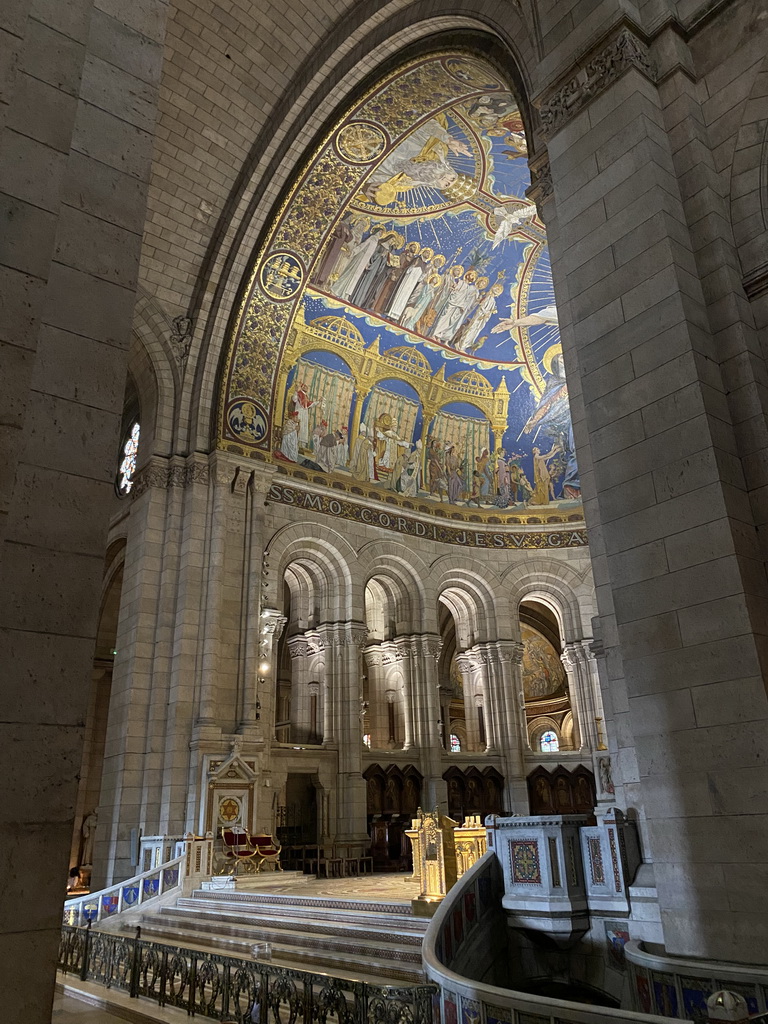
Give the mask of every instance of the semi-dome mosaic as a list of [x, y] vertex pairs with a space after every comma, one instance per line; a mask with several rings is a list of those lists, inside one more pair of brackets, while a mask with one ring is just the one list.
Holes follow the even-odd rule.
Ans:
[[493, 69], [467, 54], [440, 54], [408, 63], [379, 84], [329, 133], [295, 183], [257, 257], [228, 353], [219, 413], [220, 447], [268, 459], [287, 472], [354, 492], [393, 501], [419, 498], [420, 506], [456, 518], [505, 523], [576, 521], [581, 518], [581, 496], [545, 229], [526, 193], [530, 183], [523, 123], [514, 97]]

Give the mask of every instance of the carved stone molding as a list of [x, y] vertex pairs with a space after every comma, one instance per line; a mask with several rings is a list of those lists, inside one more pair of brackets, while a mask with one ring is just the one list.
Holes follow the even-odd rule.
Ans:
[[288, 638], [287, 643], [291, 658], [304, 658], [312, 656], [320, 652], [317, 644], [313, 638], [308, 638], [305, 636], [296, 636]]
[[526, 196], [536, 204], [540, 216], [542, 215], [544, 204], [554, 196], [550, 162], [546, 151], [529, 163], [531, 178], [531, 184], [526, 190]]
[[134, 500], [151, 488], [164, 489], [171, 487], [186, 487], [193, 483], [208, 483], [209, 477], [209, 468], [206, 463], [196, 462], [189, 464], [170, 464], [152, 461], [140, 471], [135, 480], [130, 494]]
[[748, 299], [752, 300], [768, 292], [768, 262], [751, 271], [743, 279], [743, 286]]
[[510, 640], [497, 640], [479, 644], [465, 653], [474, 656], [479, 663], [484, 665], [510, 663], [517, 664], [521, 663], [524, 651], [524, 644], [518, 641]]
[[421, 651], [427, 656], [438, 660], [443, 646], [443, 642], [442, 638], [435, 636], [420, 636], [420, 641]]
[[595, 654], [593, 653], [592, 646], [593, 641], [590, 639], [568, 642], [564, 647], [561, 656], [561, 660], [566, 668], [573, 668], [580, 664], [584, 665], [595, 659]]
[[632, 30], [625, 26], [597, 51], [592, 52], [579, 61], [577, 67], [565, 83], [544, 95], [536, 103], [539, 110], [542, 133], [546, 139], [556, 132], [590, 102], [609, 87], [630, 69], [637, 69], [652, 81], [656, 79], [656, 69], [650, 57], [648, 48]]
[[366, 664], [370, 667], [379, 667], [383, 662], [383, 653], [380, 645], [376, 644], [376, 645], [367, 646], [363, 651]]
[[173, 318], [171, 326], [171, 341], [174, 355], [182, 371], [184, 370], [188, 357], [191, 344], [194, 325], [192, 318], [182, 315]]
[[362, 651], [367, 645], [369, 641], [369, 632], [367, 627], [360, 624], [346, 623], [325, 624], [312, 633], [312, 638], [320, 650], [350, 646], [355, 646]]
[[261, 631], [265, 635], [271, 637], [273, 642], [276, 642], [280, 637], [287, 622], [287, 617], [282, 615], [271, 615], [262, 619]]
[[137, 475], [131, 489], [131, 498], [135, 501], [147, 491], [151, 489], [166, 489], [169, 485], [169, 470], [167, 466], [160, 466], [150, 463], [141, 470]]
[[483, 656], [474, 651], [467, 651], [455, 654], [455, 661], [458, 668], [463, 674], [469, 674], [477, 670], [483, 661]]

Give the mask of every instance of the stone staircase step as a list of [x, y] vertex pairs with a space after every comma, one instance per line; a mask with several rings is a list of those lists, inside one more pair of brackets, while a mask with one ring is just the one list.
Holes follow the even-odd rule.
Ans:
[[[323, 972], [351, 980], [360, 980], [379, 985], [385, 985], [400, 982], [418, 984], [425, 981], [419, 958], [419, 964], [398, 960], [389, 960], [379, 956], [368, 956], [361, 954], [340, 956], [331, 949], [314, 949], [277, 942], [273, 946], [271, 961], [275, 964], [290, 967], [297, 967], [314, 972]], [[142, 925], [142, 938], [164, 944], [183, 945], [203, 951], [219, 952], [250, 959], [254, 938], [248, 938], [192, 932], [187, 928], [162, 927], [160, 922]], [[258, 935], [258, 941], [270, 941], [263, 935]]]
[[241, 907], [248, 912], [258, 912], [261, 907], [267, 912], [276, 912], [306, 916], [318, 915], [321, 920], [328, 920], [325, 911], [334, 910], [334, 919], [340, 921], [364, 921], [417, 932], [423, 934], [427, 927], [427, 920], [414, 917], [410, 904], [379, 902], [345, 899], [331, 899], [319, 896], [295, 896], [276, 893], [203, 892], [196, 889], [192, 896], [177, 900], [179, 905], [187, 906], [193, 904], [199, 906], [203, 903], [223, 909], [225, 905], [232, 907]]
[[409, 936], [409, 943], [399, 943], [396, 936], [378, 932], [357, 930], [351, 934], [338, 931], [299, 928], [292, 922], [286, 927], [270, 919], [259, 922], [214, 918], [189, 918], [188, 914], [177, 913], [169, 906], [147, 924], [166, 930], [172, 928], [178, 931], [193, 931], [197, 934], [222, 935], [241, 938], [249, 943], [260, 942], [288, 943], [292, 945], [303, 945], [308, 949], [329, 949], [347, 954], [372, 952], [385, 959], [401, 958], [411, 963], [421, 965], [421, 942], [412, 941], [418, 936]]
[[144, 939], [251, 958], [255, 943], [271, 943], [273, 963], [380, 984], [423, 982], [421, 946], [428, 921], [413, 916], [409, 902], [376, 898], [375, 887], [369, 899], [309, 894], [303, 882], [278, 879], [269, 886], [198, 890], [156, 910], [149, 909], [139, 918]]
[[203, 900], [195, 898], [178, 898], [174, 908], [187, 910], [192, 913], [208, 913], [240, 916], [244, 920], [260, 921], [266, 918], [271, 920], [298, 921], [302, 924], [315, 922], [323, 926], [329, 925], [361, 927], [365, 930], [374, 929], [380, 934], [409, 936], [420, 942], [426, 930], [428, 920], [421, 918], [389, 915], [382, 913], [373, 913], [363, 910], [334, 910], [330, 912], [324, 908], [308, 906], [297, 906], [288, 902], [266, 901], [252, 904], [223, 899], [217, 895], [216, 900]]
[[280, 914], [261, 913], [257, 916], [244, 914], [241, 910], [220, 908], [202, 912], [194, 908], [177, 905], [160, 909], [158, 913], [164, 921], [176, 920], [183, 926], [184, 921], [197, 922], [201, 925], [208, 920], [211, 928], [220, 928], [225, 921], [230, 931], [239, 927], [260, 931], [297, 932], [308, 937], [322, 936], [357, 942], [373, 941], [379, 944], [413, 947], [419, 951], [423, 940], [423, 931], [409, 931], [393, 929], [390, 922], [372, 921], [358, 921], [350, 922], [331, 920], [325, 921], [293, 915], [286, 915], [282, 909]]

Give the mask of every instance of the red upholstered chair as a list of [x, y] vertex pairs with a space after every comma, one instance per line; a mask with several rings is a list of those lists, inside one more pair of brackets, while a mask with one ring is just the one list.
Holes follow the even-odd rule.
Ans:
[[249, 843], [258, 861], [257, 872], [260, 871], [264, 862], [270, 862], [275, 864], [277, 870], [282, 871], [282, 867], [279, 862], [281, 847], [279, 843], [271, 836], [262, 833], [249, 836]]
[[221, 827], [221, 833], [224, 849], [224, 855], [235, 863], [233, 872], [235, 875], [241, 862], [253, 860], [258, 852], [251, 845], [247, 829], [241, 826]]

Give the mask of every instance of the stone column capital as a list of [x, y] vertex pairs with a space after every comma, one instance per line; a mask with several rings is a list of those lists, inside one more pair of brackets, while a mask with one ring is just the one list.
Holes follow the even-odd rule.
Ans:
[[423, 657], [433, 658], [437, 661], [443, 646], [443, 642], [442, 638], [434, 634], [414, 634], [409, 636], [398, 638], [397, 643], [407, 646], [410, 652], [410, 657], [414, 658]]
[[462, 674], [471, 674], [477, 670], [481, 665], [483, 661], [483, 656], [477, 651], [471, 649], [466, 651], [456, 653], [455, 657], [456, 665]]
[[528, 162], [531, 178], [531, 184], [526, 190], [526, 197], [535, 203], [539, 217], [543, 220], [545, 204], [554, 197], [551, 168], [548, 154], [545, 150]]
[[501, 639], [478, 644], [467, 653], [476, 652], [478, 659], [485, 664], [521, 663], [524, 652], [524, 644], [520, 641], [505, 639]]
[[288, 638], [287, 642], [289, 653], [292, 659], [306, 658], [318, 653], [321, 649], [318, 644], [316, 637], [308, 633], [297, 635]]
[[656, 81], [657, 71], [646, 45], [627, 23], [618, 26], [609, 37], [580, 55], [570, 70], [558, 80], [557, 84], [535, 99], [533, 104], [538, 108], [542, 134], [546, 140], [551, 137], [590, 103], [610, 87], [627, 72], [633, 69], [638, 71], [652, 81]]
[[383, 652], [380, 644], [366, 646], [363, 650], [363, 656], [368, 667], [375, 668], [380, 667], [383, 662]]
[[361, 652], [369, 642], [368, 628], [364, 624], [355, 622], [325, 623], [313, 631], [313, 636], [317, 638], [317, 643], [322, 650], [356, 645]]
[[572, 641], [565, 644], [561, 656], [561, 660], [566, 668], [574, 668], [580, 665], [585, 666], [591, 661], [595, 661], [595, 656], [591, 648], [592, 639], [583, 639], [576, 641]]
[[273, 643], [279, 639], [287, 623], [287, 617], [279, 614], [270, 609], [263, 609], [261, 615], [261, 633], [266, 637], [270, 637]]

